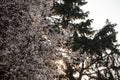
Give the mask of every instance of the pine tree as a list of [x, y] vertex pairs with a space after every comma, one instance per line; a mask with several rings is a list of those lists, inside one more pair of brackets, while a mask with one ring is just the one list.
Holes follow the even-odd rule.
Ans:
[[[119, 59], [120, 55], [116, 38], [116, 33], [117, 33], [114, 28], [116, 25], [117, 24], [113, 24], [107, 20], [105, 26], [101, 29], [97, 31], [96, 31], [91, 28], [91, 24], [93, 20], [87, 18], [89, 13], [90, 12], [84, 12], [81, 8], [81, 6], [85, 5], [87, 2], [84, 0], [60, 0], [54, 2], [52, 10], [54, 15], [54, 26], [53, 29], [56, 29], [56, 27], [60, 35], [62, 33], [63, 36], [68, 37], [66, 41], [67, 42], [63, 45], [68, 48], [73, 50], [71, 51], [77, 54], [78, 52], [80, 56], [79, 58], [79, 56], [75, 59], [71, 58], [73, 62], [69, 62], [72, 64], [67, 67], [74, 66], [80, 66], [78, 67], [74, 67], [77, 68], [73, 71], [72, 71], [68, 68], [66, 69], [68, 69], [66, 73], [68, 75], [66, 75], [69, 80], [76, 80], [75, 77], [73, 77], [71, 78], [69, 74], [74, 74], [74, 72], [79, 72], [79, 76], [77, 79], [77, 80], [81, 80], [84, 75], [87, 75], [90, 80], [94, 80], [92, 79], [99, 80], [111, 80], [109, 79], [115, 80], [119, 80], [119, 73], [120, 65]], [[68, 33], [72, 34], [72, 36], [70, 35], [65, 35], [65, 33], [60, 29], [63, 29]], [[79, 23], [75, 23], [76, 20], [79, 20]], [[59, 17], [55, 18], [57, 16]], [[77, 61], [77, 65], [76, 63]], [[101, 68], [103, 69], [100, 69]]]

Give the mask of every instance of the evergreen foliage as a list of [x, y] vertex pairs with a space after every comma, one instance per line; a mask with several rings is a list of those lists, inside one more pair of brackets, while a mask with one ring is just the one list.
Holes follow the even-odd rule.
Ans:
[[[87, 19], [88, 15], [89, 12], [84, 12], [81, 8], [81, 6], [85, 5], [87, 2], [84, 0], [58, 0], [60, 1], [55, 1], [52, 8], [54, 16], [59, 16], [58, 18], [54, 18], [58, 21], [56, 22], [55, 20], [55, 25], [59, 28], [57, 29], [62, 29], [66, 30], [66, 34], [68, 30], [69, 31], [70, 31], [72, 35], [72, 38], [69, 34], [67, 37], [69, 37], [65, 46], [73, 50], [73, 52], [77, 54], [78, 52], [81, 57], [77, 57], [77, 59], [72, 62], [69, 62], [72, 64], [67, 67], [77, 66], [81, 64], [81, 65], [78, 70], [70, 71], [73, 70], [68, 68], [66, 74], [70, 73], [68, 74], [70, 75], [66, 75], [69, 80], [81, 80], [82, 78], [82, 76], [87, 75], [90, 80], [94, 80], [92, 79], [99, 80], [119, 80], [120, 78], [120, 61], [119, 63], [120, 53], [118, 47], [120, 46], [117, 44], [116, 35], [117, 33], [114, 28], [115, 28], [116, 24], [113, 24], [107, 20], [105, 26], [101, 29], [97, 31], [96, 31], [91, 28], [91, 23], [94, 21], [91, 19]], [[72, 78], [74, 72], [79, 72], [79, 77], [76, 79], [73, 76]], [[77, 23], [72, 22], [78, 20], [81, 22]], [[78, 63], [79, 64], [74, 64], [74, 61]], [[64, 34], [63, 32], [63, 36], [67, 36]], [[84, 63], [87, 61], [89, 63]], [[105, 69], [100, 69], [101, 67]], [[84, 59], [82, 58], [83, 57], [84, 57]], [[88, 66], [85, 66], [86, 65]]]
[[[52, 8], [49, 6], [52, 5], [52, 0], [29, 0], [24, 3], [24, 0], [21, 0], [22, 2], [15, 0], [7, 0], [0, 2], [0, 80], [82, 80], [85, 75], [90, 80], [120, 80], [120, 58], [119, 45], [117, 42], [116, 35], [117, 33], [114, 28], [115, 28], [116, 24], [113, 24], [107, 20], [105, 25], [102, 29], [94, 31], [91, 25], [94, 19], [88, 19], [89, 11], [85, 12], [81, 7], [88, 3], [84, 0], [54, 0]], [[80, 21], [77, 24], [76, 21]], [[51, 23], [49, 19], [51, 19]]]

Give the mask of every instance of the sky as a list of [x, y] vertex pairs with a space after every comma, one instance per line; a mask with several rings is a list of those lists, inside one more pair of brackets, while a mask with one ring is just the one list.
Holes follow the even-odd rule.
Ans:
[[117, 39], [119, 44], [120, 42], [120, 37], [119, 39], [120, 35], [120, 0], [86, 0], [88, 3], [87, 4], [83, 6], [83, 8], [85, 11], [89, 11], [90, 12], [89, 17], [89, 18], [94, 19], [94, 20], [91, 26], [95, 29], [99, 29], [103, 27], [105, 24], [106, 19], [110, 19], [108, 20], [111, 21], [113, 23], [117, 23], [116, 30], [117, 32], [118, 30]]

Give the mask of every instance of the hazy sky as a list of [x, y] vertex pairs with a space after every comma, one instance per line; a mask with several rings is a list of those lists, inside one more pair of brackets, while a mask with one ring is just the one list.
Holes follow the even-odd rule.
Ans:
[[93, 29], [98, 29], [102, 28], [105, 24], [106, 19], [108, 19], [113, 23], [117, 23], [118, 24], [116, 28], [117, 32], [118, 30], [118, 35], [117, 39], [119, 39], [119, 42], [120, 44], [120, 38], [119, 38], [120, 36], [120, 0], [85, 0], [89, 2], [85, 5], [84, 6], [83, 8], [88, 11], [90, 11], [89, 17], [93, 19], [94, 19], [92, 26], [93, 27], [95, 28]]

